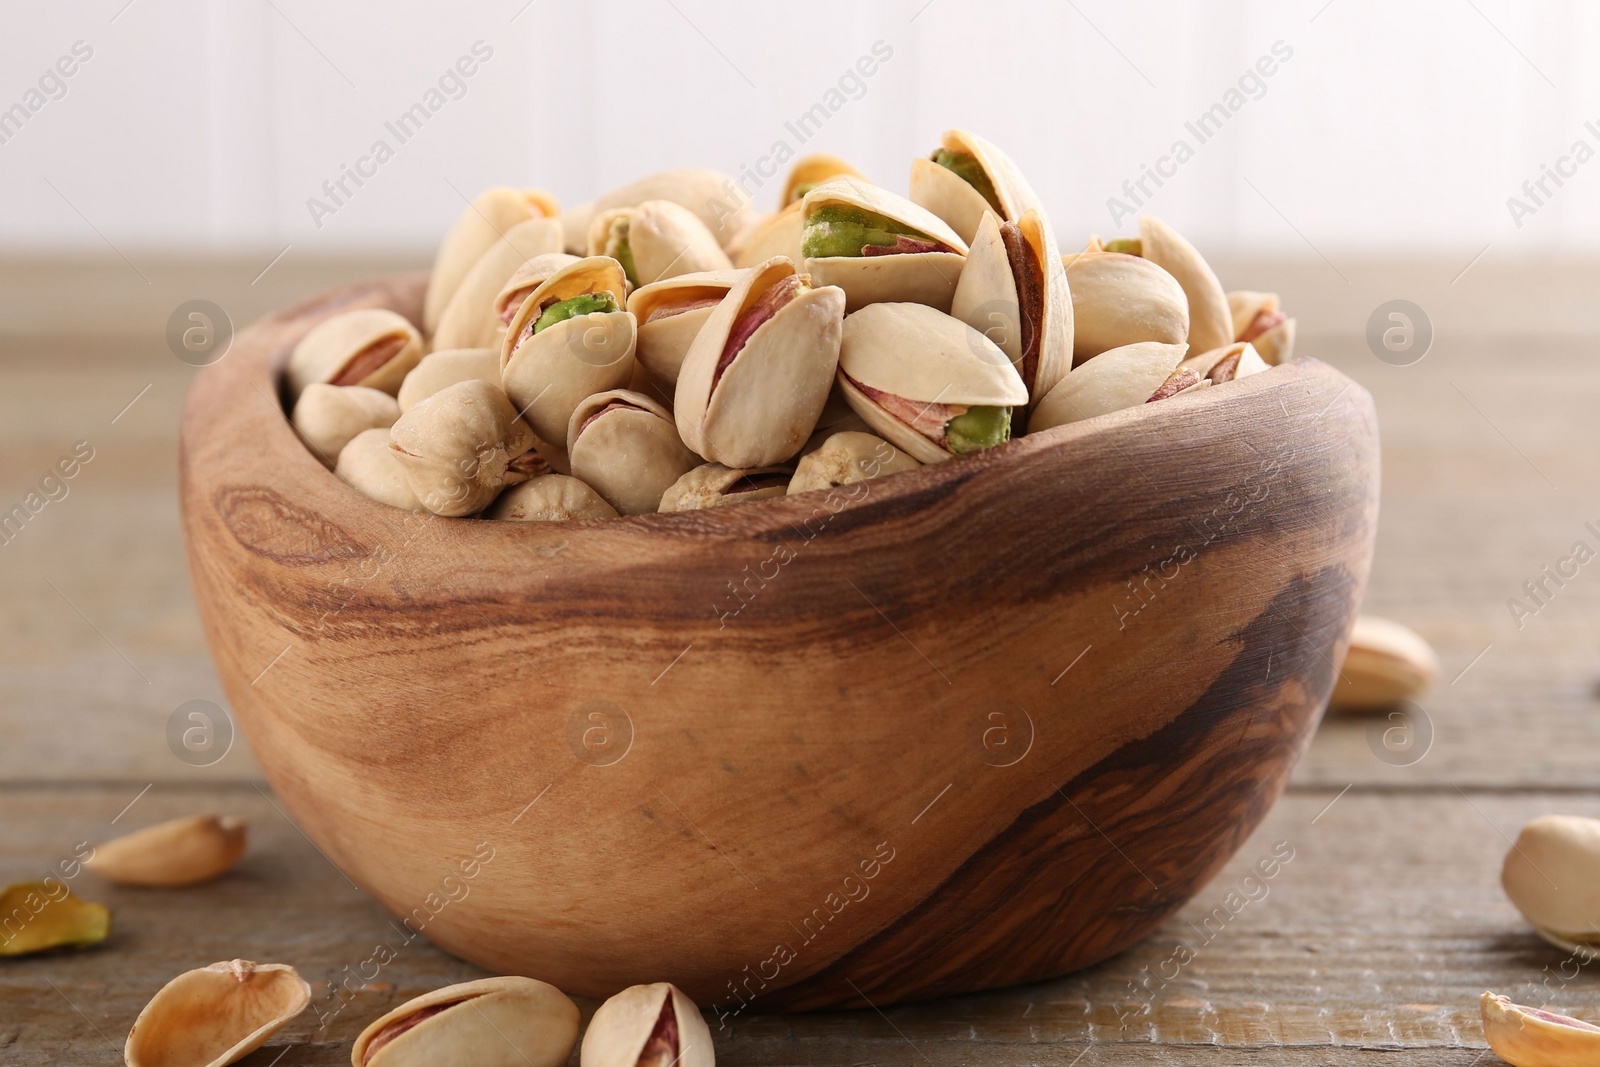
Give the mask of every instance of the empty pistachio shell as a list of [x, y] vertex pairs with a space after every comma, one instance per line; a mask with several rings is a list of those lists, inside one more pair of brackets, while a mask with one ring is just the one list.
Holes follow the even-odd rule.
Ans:
[[757, 467], [779, 462], [796, 455], [812, 431], [831, 390], [839, 357], [845, 297], [837, 287], [814, 288], [789, 260], [778, 257], [752, 270], [729, 291], [695, 338], [681, 368], [675, 392], [674, 417], [683, 442], [700, 455], [729, 467]]
[[296, 401], [305, 388], [314, 383], [367, 386], [394, 395], [404, 378], [421, 357], [423, 340], [414, 327], [403, 316], [385, 309], [364, 309], [332, 315], [306, 334], [292, 352], [285, 375], [291, 399]]
[[1111, 412], [1144, 404], [1164, 383], [1183, 357], [1186, 346], [1141, 342], [1110, 350], [1073, 369], [1034, 409], [1029, 425], [1031, 433], [1079, 421]]
[[430, 336], [435, 332], [445, 309], [470, 270], [491, 247], [516, 225], [531, 218], [559, 216], [559, 207], [554, 198], [541, 190], [493, 187], [484, 191], [461, 212], [441, 243], [429, 281], [424, 308], [424, 326]]
[[1355, 711], [1370, 710], [1421, 697], [1431, 685], [1439, 670], [1437, 657], [1428, 642], [1414, 631], [1400, 623], [1362, 614], [1356, 619], [1331, 700], [1334, 709]]
[[1529, 922], [1540, 931], [1570, 942], [1579, 942], [1600, 949], [1600, 820], [1568, 815], [1549, 815], [1534, 819], [1523, 828], [1513, 848], [1506, 854], [1501, 881], [1508, 897]]
[[1043, 211], [1040, 201], [1009, 156], [992, 143], [967, 131], [955, 129], [944, 132], [940, 146], [928, 156], [913, 161], [910, 180], [910, 199], [943, 219], [964, 241], [973, 241], [985, 211], [994, 211], [1004, 221], [1018, 221], [1028, 209]]
[[[726, 175], [717, 171], [700, 168], [683, 168], [655, 173], [599, 197], [593, 202], [591, 218], [612, 209], [635, 206], [650, 200], [669, 200], [693, 212], [724, 248], [728, 247], [745, 228], [752, 213], [749, 197]], [[591, 223], [585, 222], [584, 234]], [[578, 251], [569, 244], [569, 250]]]
[[1196, 370], [1212, 383], [1221, 384], [1268, 370], [1268, 366], [1249, 342], [1237, 342], [1185, 359], [1182, 366]]
[[464, 516], [481, 511], [507, 486], [526, 480], [532, 471], [513, 464], [535, 447], [535, 436], [499, 388], [477, 379], [454, 384], [413, 407], [390, 428], [390, 449], [404, 467], [409, 485], [425, 509], [439, 515]]
[[403, 413], [446, 387], [464, 381], [476, 379], [500, 386], [499, 348], [467, 348], [434, 351], [423, 358], [407, 376], [398, 392], [398, 410]]
[[817, 286], [836, 285], [846, 291], [848, 313], [872, 303], [910, 301], [949, 311], [961, 273], [968, 245], [935, 214], [882, 188], [844, 177], [811, 189], [802, 202], [805, 217], [802, 244], [806, 270]]
[[932, 463], [1009, 440], [1012, 410], [1027, 403], [1027, 389], [1006, 355], [985, 336], [959, 320], [917, 303], [883, 303], [871, 305], [846, 318], [843, 329], [838, 382], [847, 402], [873, 430], [920, 462]]
[[657, 513], [663, 492], [702, 461], [682, 443], [669, 411], [643, 394], [625, 390], [612, 390], [589, 397], [576, 408], [569, 423], [567, 443], [573, 475], [590, 486], [621, 514]]
[[390, 447], [390, 429], [372, 429], [357, 435], [340, 453], [335, 468], [335, 474], [362, 494], [380, 503], [410, 511], [425, 511], [412, 488], [405, 468]]
[[505, 490], [484, 514], [487, 519], [509, 521], [560, 521], [618, 517], [618, 512], [587, 484], [574, 477], [553, 473], [534, 477], [529, 481]]
[[636, 319], [636, 358], [658, 382], [675, 386], [684, 357], [698, 333], [727, 292], [746, 275], [739, 269], [686, 274], [640, 287], [627, 298], [627, 309]]
[[19, 956], [61, 948], [90, 946], [102, 942], [109, 935], [110, 919], [108, 910], [102, 905], [82, 900], [71, 893], [62, 881], [51, 879], [43, 882], [21, 883], [9, 886], [0, 895], [0, 957]]
[[294, 407], [291, 422], [304, 441], [330, 467], [334, 465], [341, 451], [356, 435], [368, 429], [389, 427], [399, 417], [401, 409], [395, 398], [386, 392], [360, 386], [335, 386], [314, 382], [302, 392]]
[[211, 880], [231, 869], [246, 849], [246, 823], [236, 818], [205, 815], [177, 819], [143, 829], [98, 846], [85, 866], [102, 877], [119, 884], [167, 887], [187, 886]]
[[1515, 1004], [1507, 997], [1486, 991], [1481, 995], [1480, 1006], [1485, 1038], [1496, 1055], [1513, 1067], [1586, 1067], [1600, 1062], [1600, 1026], [1540, 1009]]
[[1195, 248], [1172, 228], [1154, 216], [1142, 215], [1140, 219], [1140, 237], [1134, 242], [1113, 242], [1105, 247], [1113, 251], [1131, 251], [1163, 268], [1176, 279], [1185, 292], [1189, 308], [1189, 334], [1187, 340], [1192, 351], [1204, 352], [1225, 346], [1234, 340], [1232, 318], [1225, 292], [1213, 271]]
[[789, 495], [864, 481], [884, 475], [915, 469], [920, 465], [915, 459], [873, 434], [854, 431], [832, 433], [816, 448], [804, 454], [799, 461], [787, 491]]
[[688, 472], [663, 493], [660, 508], [662, 513], [695, 510], [750, 502], [784, 496], [793, 474], [792, 467], [774, 466], [746, 469], [732, 469], [717, 463], [706, 463]]
[[280, 964], [259, 964], [235, 959], [183, 973], [164, 986], [139, 1014], [128, 1036], [124, 1051], [127, 1067], [225, 1067], [261, 1047], [270, 1036], [306, 1009], [310, 1001], [310, 988], [292, 967]]
[[473, 1067], [558, 1067], [566, 1062], [578, 1039], [579, 1011], [574, 1003], [553, 985], [522, 977], [497, 977], [448, 986], [410, 1000], [372, 1022], [356, 1039], [351, 1054], [352, 1067], [437, 1067], [448, 1064], [469, 1064]]
[[487, 347], [498, 347], [505, 324], [496, 316], [494, 302], [509, 278], [523, 264], [541, 255], [563, 252], [564, 240], [561, 224], [557, 219], [539, 217], [526, 220], [511, 228], [481, 255], [462, 280], [443, 311], [431, 338], [433, 350]]
[[711, 1034], [697, 1006], [671, 983], [631, 986], [604, 1002], [595, 1013], [584, 1036], [580, 1056], [580, 1067], [713, 1067], [715, 1059]]
[[636, 286], [656, 282], [683, 274], [732, 268], [732, 263], [716, 238], [692, 211], [669, 200], [651, 200], [632, 207], [618, 208], [598, 213], [592, 221], [588, 237], [588, 254], [611, 256], [622, 264], [630, 283]]
[[1184, 343], [1189, 333], [1188, 299], [1178, 281], [1151, 260], [1120, 253], [1086, 252], [1063, 257], [1074, 309], [1074, 361], [1080, 364], [1106, 350], [1145, 341], [1173, 344]]

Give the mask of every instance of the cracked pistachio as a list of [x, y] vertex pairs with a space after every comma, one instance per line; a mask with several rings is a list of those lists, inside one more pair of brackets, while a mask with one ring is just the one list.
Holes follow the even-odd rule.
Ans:
[[470, 1064], [474, 1067], [557, 1067], [566, 1063], [578, 1039], [579, 1009], [564, 993], [548, 983], [522, 977], [494, 977], [445, 987], [412, 999], [375, 1020], [358, 1035], [351, 1052], [352, 1067], [435, 1067], [446, 1064]]
[[731, 269], [732, 263], [716, 238], [692, 211], [669, 200], [649, 200], [635, 206], [617, 208], [595, 214], [590, 225], [587, 250], [590, 256], [605, 255], [620, 261], [631, 285], [638, 286], [668, 279], [682, 274]]
[[334, 471], [336, 476], [370, 499], [394, 507], [412, 511], [425, 510], [412, 489], [406, 470], [390, 447], [390, 429], [382, 428], [369, 430], [357, 435], [340, 453]]
[[674, 418], [683, 442], [702, 457], [732, 467], [759, 467], [790, 459], [806, 443], [826, 403], [838, 364], [845, 300], [844, 292], [833, 286], [812, 287], [810, 277], [796, 272], [793, 263], [779, 256], [750, 271], [730, 289], [696, 336], [681, 367], [674, 398]]
[[1088, 251], [1063, 257], [1074, 310], [1074, 360], [1078, 365], [1110, 349], [1145, 341], [1173, 344], [1185, 343], [1189, 331], [1188, 299], [1175, 278], [1152, 261], [1124, 253]]
[[1028, 390], [1007, 356], [984, 335], [957, 319], [916, 303], [882, 303], [869, 306], [845, 318], [838, 371], [839, 388], [852, 408], [878, 434], [919, 461], [928, 464], [996, 445], [1009, 440], [1013, 410], [1028, 402]]
[[260, 964], [238, 959], [184, 972], [163, 987], [139, 1014], [127, 1038], [124, 1051], [127, 1067], [225, 1067], [261, 1047], [276, 1032], [306, 1009], [310, 1001], [310, 988], [290, 965]]
[[1600, 1026], [1541, 1009], [1515, 1004], [1507, 997], [1486, 991], [1480, 997], [1480, 1008], [1485, 1037], [1494, 1053], [1512, 1067], [1587, 1067], [1600, 1062]]
[[689, 471], [663, 493], [659, 510], [663, 513], [696, 510], [764, 500], [785, 496], [793, 474], [793, 467], [778, 465], [741, 469], [730, 468], [718, 463], [706, 463]]
[[538, 476], [504, 491], [484, 514], [486, 519], [506, 521], [561, 521], [618, 517], [618, 512], [587, 484], [577, 478], [556, 473]]
[[965, 130], [954, 129], [944, 132], [939, 146], [927, 157], [913, 160], [909, 187], [910, 199], [945, 221], [964, 241], [973, 242], [986, 211], [992, 211], [1004, 221], [1018, 221], [1030, 209], [1043, 212], [1042, 204], [1009, 156], [992, 143]]
[[246, 822], [235, 818], [206, 815], [176, 819], [143, 829], [98, 846], [84, 865], [100, 876], [116, 884], [167, 887], [195, 885], [219, 877], [233, 867], [245, 851], [247, 832]]
[[693, 341], [722, 299], [746, 274], [741, 270], [719, 270], [686, 274], [640, 287], [627, 298], [627, 310], [636, 317], [636, 358], [656, 381], [668, 386], [675, 386], [684, 359]]
[[1192, 368], [1187, 368], [1179, 365], [1145, 402], [1150, 403], [1171, 398], [1178, 395], [1201, 391], [1214, 384]]
[[848, 313], [873, 303], [910, 301], [949, 311], [968, 250], [967, 244], [936, 215], [906, 199], [881, 188], [850, 178], [841, 178], [814, 187], [802, 200], [804, 217], [801, 249], [805, 257], [804, 268], [818, 286], [836, 285], [845, 291]]
[[526, 299], [549, 278], [562, 269], [580, 261], [581, 257], [556, 252], [543, 254], [524, 261], [507, 278], [492, 303], [492, 310], [500, 330], [497, 348], [504, 347], [504, 333]]
[[525, 220], [510, 229], [482, 254], [463, 279], [443, 311], [431, 338], [434, 351], [467, 348], [498, 347], [506, 323], [496, 315], [495, 300], [515, 271], [528, 261], [546, 254], [562, 253], [564, 244], [561, 222], [552, 218], [538, 217]]
[[580, 1053], [580, 1067], [713, 1067], [715, 1060], [712, 1036], [697, 1006], [679, 989], [668, 982], [631, 986], [605, 1001], [595, 1013], [584, 1036]]
[[425, 356], [407, 376], [401, 386], [397, 395], [399, 412], [405, 412], [446, 387], [464, 381], [476, 379], [500, 386], [499, 348], [438, 349]]
[[788, 175], [777, 212], [753, 222], [730, 250], [736, 268], [754, 267], [776, 256], [784, 256], [799, 264], [803, 258], [802, 241], [804, 221], [803, 198], [813, 188], [828, 181], [840, 178], [850, 178], [866, 183], [866, 177], [846, 161], [829, 154], [821, 153], [804, 157], [793, 164]]
[[1030, 422], [1030, 430], [1035, 432], [1088, 419], [1100, 415], [1141, 405], [1152, 399], [1178, 367], [1186, 347], [1146, 341], [1109, 350], [1073, 369], [1036, 407]]
[[324, 320], [306, 334], [292, 352], [285, 375], [291, 399], [296, 401], [307, 387], [318, 382], [339, 386], [365, 386], [394, 395], [408, 372], [419, 362], [423, 348], [421, 336], [408, 320], [391, 310], [373, 308], [339, 313]]
[[599, 197], [589, 206], [590, 214], [577, 234], [576, 243], [569, 240], [568, 251], [579, 252], [584, 249], [593, 217], [613, 209], [636, 206], [652, 200], [668, 200], [691, 211], [725, 250], [747, 227], [753, 214], [750, 199], [727, 174], [704, 168], [682, 168], [654, 173]]
[[105, 940], [110, 931], [110, 913], [103, 905], [85, 901], [71, 893], [64, 882], [51, 878], [46, 881], [14, 884], [0, 892], [0, 957], [20, 956], [62, 948], [92, 946]]
[[[1172, 228], [1154, 216], [1140, 215], [1140, 237], [1114, 240], [1103, 244], [1103, 250], [1140, 256], [1163, 268], [1176, 279], [1185, 292], [1189, 309], [1189, 332], [1187, 341], [1192, 351], [1204, 352], [1223, 347], [1234, 340], [1233, 322], [1226, 295], [1214, 272], [1196, 249]], [[1098, 238], [1091, 238], [1090, 250], [1100, 247]]]
[[446, 308], [472, 268], [512, 228], [532, 218], [556, 218], [560, 214], [558, 202], [545, 191], [497, 186], [483, 191], [458, 216], [439, 247], [429, 281], [424, 304], [424, 326], [430, 337], [436, 331]]
[[1252, 291], [1231, 291], [1226, 294], [1232, 322], [1234, 340], [1251, 342], [1268, 365], [1277, 365], [1292, 360], [1297, 321], [1280, 311], [1278, 294]]
[[444, 516], [466, 516], [482, 510], [506, 487], [524, 481], [534, 473], [544, 473], [545, 461], [534, 451], [536, 435], [518, 415], [503, 391], [488, 383], [473, 379], [447, 387], [406, 412], [390, 430], [390, 449], [405, 470], [408, 483], [425, 510]]
[[1211, 383], [1222, 384], [1268, 370], [1268, 366], [1249, 342], [1237, 342], [1185, 359], [1181, 366], [1197, 370]]
[[294, 406], [291, 423], [304, 441], [329, 467], [333, 466], [344, 447], [358, 434], [366, 430], [390, 427], [402, 411], [394, 396], [382, 391], [361, 386], [336, 386], [314, 382], [303, 391]]
[[922, 466], [917, 461], [878, 436], [865, 432], [844, 431], [831, 434], [815, 448], [801, 456], [787, 490], [788, 495], [856, 483], [885, 475], [913, 469]]
[[1502, 870], [1502, 884], [1509, 899], [1544, 938], [1564, 947], [1579, 946], [1600, 957], [1600, 820], [1570, 815], [1545, 815], [1525, 824], [1513, 848], [1507, 853]]
[[828, 153], [815, 153], [800, 158], [791, 165], [780, 200], [780, 210], [785, 209], [803, 200], [804, 196], [813, 188], [828, 181], [840, 178], [851, 178], [867, 183], [866, 176], [844, 159]]
[[573, 476], [588, 484], [621, 514], [657, 513], [663, 492], [702, 461], [682, 443], [670, 412], [643, 394], [627, 390], [611, 390], [588, 397], [573, 412], [566, 437]]

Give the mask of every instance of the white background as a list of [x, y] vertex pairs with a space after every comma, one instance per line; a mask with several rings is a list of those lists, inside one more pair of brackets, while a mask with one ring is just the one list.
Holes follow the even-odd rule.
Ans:
[[[810, 108], [879, 39], [894, 55], [803, 149], [841, 153], [882, 184], [903, 191], [910, 158], [932, 149], [945, 126], [972, 127], [1010, 150], [1050, 206], [1064, 246], [1112, 228], [1106, 203], [1280, 39], [1294, 55], [1149, 205], [1207, 247], [1226, 252], [1471, 256], [1492, 242], [1497, 258], [1584, 254], [1600, 249], [1600, 159], [1584, 168], [1519, 230], [1505, 201], [1581, 136], [1600, 149], [1585, 120], [1600, 120], [1600, 4], [1569, 0], [1214, 0], [1192, 3], [1115, 0], [899, 0], [760, 4], [685, 0], [403, 2], [278, 0], [112, 0], [44, 5], [11, 0], [0, 46], [0, 109], [13, 105], [78, 40], [95, 55], [0, 151], [0, 254], [95, 254], [152, 249], [201, 254], [293, 246], [302, 254], [431, 247], [470, 194], [490, 183], [542, 185], [570, 204], [653, 169], [698, 163], [736, 173], [787, 137], [784, 124]], [[305, 201], [359, 156], [478, 39], [494, 56], [339, 213], [315, 227]], [[757, 196], [769, 207], [776, 182]]]

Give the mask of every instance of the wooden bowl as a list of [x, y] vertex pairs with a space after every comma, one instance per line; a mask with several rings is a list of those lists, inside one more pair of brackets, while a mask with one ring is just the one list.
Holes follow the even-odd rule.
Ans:
[[348, 287], [256, 324], [193, 383], [182, 423], [181, 494], [190, 565], [207, 639], [234, 713], [271, 783], [308, 836], [348, 875], [429, 940], [493, 971], [537, 976], [576, 994], [604, 996], [634, 982], [672, 980], [724, 1018], [742, 1011], [878, 1005], [1056, 976], [1107, 958], [1147, 934], [1214, 876], [1265, 815], [1315, 727], [1365, 584], [1373, 543], [1378, 481], [1377, 425], [1368, 393], [1315, 360], [1283, 366], [1222, 388], [1041, 433], [980, 454], [838, 491], [706, 511], [568, 524], [521, 524], [418, 516], [366, 500], [321, 466], [286, 423], [276, 384], [293, 344], [336, 310], [383, 305], [418, 319], [424, 280], [418, 276]]

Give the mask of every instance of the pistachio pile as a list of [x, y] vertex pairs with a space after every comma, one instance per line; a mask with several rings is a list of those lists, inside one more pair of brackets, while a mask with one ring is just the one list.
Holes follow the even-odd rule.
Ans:
[[661, 172], [566, 212], [541, 190], [491, 187], [463, 212], [442, 243], [428, 286], [421, 329], [388, 309], [365, 309], [330, 316], [305, 335], [291, 354], [283, 384], [293, 426], [326, 466], [363, 494], [391, 506], [449, 516], [526, 521], [581, 519], [720, 506], [863, 481], [991, 448], [1017, 436], [1231, 382], [1291, 358], [1295, 328], [1272, 293], [1226, 291], [1200, 254], [1172, 228], [1146, 215], [1136, 237], [1088, 238], [1082, 251], [1063, 255], [1040, 200], [1008, 155], [980, 136], [953, 129], [927, 157], [913, 160], [907, 197], [876, 185], [842, 159], [818, 154], [794, 162], [775, 213], [759, 217], [731, 180], [711, 170]]

